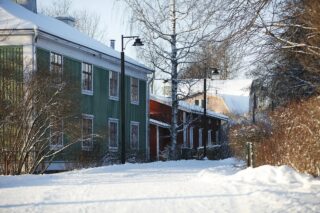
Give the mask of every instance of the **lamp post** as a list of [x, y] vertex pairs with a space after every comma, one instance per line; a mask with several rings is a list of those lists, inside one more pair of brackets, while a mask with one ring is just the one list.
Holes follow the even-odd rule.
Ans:
[[125, 94], [126, 89], [125, 84], [125, 58], [124, 49], [125, 51], [124, 39], [135, 39], [133, 46], [143, 46], [143, 44], [138, 36], [125, 36], [121, 35], [121, 67], [120, 86], [120, 122], [121, 126], [120, 129], [121, 138], [120, 142], [121, 146], [121, 163], [124, 164], [126, 160], [125, 147], [126, 134], [125, 133], [125, 118], [125, 104], [126, 99]]
[[[203, 121], [204, 133], [202, 138], [204, 147], [204, 150], [203, 157], [206, 157], [206, 147], [208, 135], [207, 116], [207, 85], [208, 69], [206, 65], [205, 68], [205, 74], [203, 87], [204, 93], [203, 97], [204, 99], [204, 107], [203, 105], [204, 111], [204, 117]], [[210, 68], [210, 78], [211, 80], [213, 75], [218, 75], [219, 73], [217, 68]]]

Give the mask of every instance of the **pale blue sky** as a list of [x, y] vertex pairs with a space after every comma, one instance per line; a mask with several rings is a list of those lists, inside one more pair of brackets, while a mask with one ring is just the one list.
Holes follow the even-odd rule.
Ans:
[[[122, 1], [116, 0], [92, 0], [88, 1], [84, 0], [72, 0], [72, 9], [84, 9], [97, 14], [101, 16], [101, 24], [102, 24], [101, 28], [106, 29], [106, 34], [107, 44], [109, 47], [109, 39], [116, 39], [116, 50], [120, 51], [121, 35], [131, 35], [130, 25], [128, 22], [128, 9], [126, 5]], [[127, 45], [126, 54], [136, 59], [135, 49], [129, 45]], [[53, 0], [37, 0], [38, 9], [45, 5], [50, 5]]]

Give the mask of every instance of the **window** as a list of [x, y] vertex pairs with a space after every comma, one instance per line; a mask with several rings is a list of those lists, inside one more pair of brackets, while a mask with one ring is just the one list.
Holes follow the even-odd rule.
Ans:
[[92, 65], [87, 63], [82, 63], [82, 93], [85, 94], [92, 95], [93, 93], [93, 74]]
[[131, 83], [130, 81], [131, 87], [130, 85], [131, 89], [131, 103], [135, 104], [139, 104], [139, 79], [131, 77]]
[[204, 100], [201, 100], [201, 107], [204, 108], [205, 104]]
[[199, 106], [197, 105], [199, 105], [199, 100], [195, 100], [195, 105]]
[[112, 150], [117, 150], [118, 148], [118, 120], [116, 119], [109, 119], [109, 124], [108, 122], [109, 128], [109, 149]]
[[187, 125], [188, 127], [187, 122], [187, 116], [186, 112], [183, 112], [183, 147], [187, 147]]
[[169, 85], [164, 85], [163, 88], [163, 92], [164, 96], [171, 96], [171, 86]]
[[55, 150], [59, 149], [63, 147], [63, 121], [56, 119], [51, 121], [50, 132], [50, 148], [51, 150]]
[[130, 127], [130, 143], [131, 149], [138, 149], [139, 141], [139, 122], [136, 122], [132, 121]]
[[202, 147], [203, 143], [202, 144], [203, 140], [203, 135], [202, 137], [203, 130], [201, 127], [199, 130], [199, 147]]
[[219, 134], [220, 133], [219, 130], [217, 130], [216, 133], [216, 142], [215, 140], [216, 144], [219, 144], [220, 142], [219, 137], [220, 139]]
[[86, 114], [82, 116], [82, 149], [87, 151], [91, 151], [93, 147], [93, 115], [88, 115]]
[[194, 127], [191, 127], [190, 130], [189, 135], [190, 133], [190, 148], [193, 148], [193, 133]]
[[212, 145], [213, 144], [212, 141], [212, 130], [209, 130], [208, 133], [208, 145]]
[[109, 95], [110, 99], [117, 100], [118, 100], [119, 92], [119, 74], [117, 72], [111, 71], [109, 73]]
[[62, 81], [62, 56], [58, 54], [51, 52], [50, 55], [50, 71], [54, 78], [54, 83], [61, 83]]

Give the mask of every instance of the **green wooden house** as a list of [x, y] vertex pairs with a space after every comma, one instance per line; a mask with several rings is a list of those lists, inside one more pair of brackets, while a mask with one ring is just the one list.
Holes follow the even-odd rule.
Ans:
[[[56, 157], [47, 170], [65, 170], [75, 168], [80, 155], [94, 155], [96, 161], [102, 162], [104, 158], [110, 157], [114, 159], [120, 158], [120, 109], [119, 105], [120, 97], [120, 74], [120, 53], [109, 47], [84, 35], [63, 21], [35, 13], [9, 0], [0, 0], [0, 54], [3, 61], [15, 60], [15, 65], [19, 71], [18, 76], [23, 79], [31, 72], [41, 69], [52, 70], [66, 74], [70, 74], [79, 85], [81, 116], [81, 131], [93, 135], [100, 135], [98, 139], [84, 140], [71, 146]], [[138, 153], [145, 161], [149, 155], [148, 130], [148, 92], [147, 77], [152, 71], [142, 64], [126, 56], [125, 62], [126, 78], [125, 82], [126, 86], [126, 150], [129, 158], [131, 153]], [[62, 133], [55, 143], [55, 149], [59, 145], [63, 146], [68, 143], [66, 136]], [[73, 22], [72, 18], [66, 18], [67, 22]], [[33, 11], [35, 4], [31, 4]]]

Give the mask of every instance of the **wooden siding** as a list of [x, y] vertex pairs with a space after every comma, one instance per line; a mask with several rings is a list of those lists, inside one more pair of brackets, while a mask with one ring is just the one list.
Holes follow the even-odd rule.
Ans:
[[[9, 114], [11, 110], [15, 111], [15, 104], [19, 103], [23, 97], [23, 46], [0, 46], [0, 121], [6, 117]], [[14, 142], [15, 136], [18, 132], [17, 126], [13, 123], [14, 124], [4, 123], [4, 124], [0, 122], [0, 167], [1, 171], [3, 168], [6, 174], [7, 172], [7, 163], [16, 161], [17, 157], [13, 147], [15, 143]], [[1, 165], [2, 161], [5, 165]]]
[[[114, 118], [119, 119], [120, 108], [119, 101], [109, 99], [109, 70], [93, 65], [93, 95], [88, 95], [82, 94], [81, 99], [81, 105], [82, 113], [89, 114], [94, 116], [93, 128], [94, 134], [100, 135], [94, 141], [94, 154], [98, 157], [102, 157], [108, 150], [108, 134], [107, 136], [108, 118]], [[139, 80], [139, 105], [131, 104], [130, 99], [130, 77], [126, 75], [126, 146], [127, 152], [133, 152], [130, 150], [130, 121], [134, 121], [139, 122], [139, 152], [146, 152], [146, 95], [147, 85], [145, 80]], [[63, 58], [63, 72], [65, 76], [70, 76], [81, 85], [81, 73], [82, 62], [78, 60], [65, 56]], [[79, 151], [83, 155], [92, 155], [93, 153], [81, 151], [81, 143], [76, 144], [70, 149], [61, 154], [58, 159], [61, 160], [76, 160]], [[38, 48], [37, 51], [37, 55], [38, 67], [42, 69], [49, 69], [50, 59], [50, 52], [46, 50]], [[79, 88], [79, 93], [81, 93], [81, 86]], [[119, 146], [118, 152], [120, 152], [120, 144]], [[119, 129], [120, 127], [120, 121], [119, 123]]]

